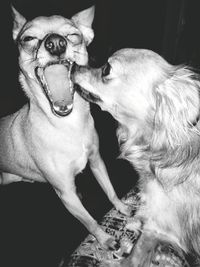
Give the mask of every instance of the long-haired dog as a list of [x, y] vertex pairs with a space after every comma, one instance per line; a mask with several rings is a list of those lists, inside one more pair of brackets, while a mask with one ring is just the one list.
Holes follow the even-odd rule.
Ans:
[[[119, 123], [117, 134], [121, 148], [121, 157], [130, 161], [140, 175], [139, 186], [140, 204], [136, 212], [135, 219], [140, 221], [142, 234], [128, 259], [124, 260], [120, 266], [150, 266], [155, 249], [159, 243], [176, 245], [186, 252], [192, 252], [200, 257], [200, 124], [199, 120], [200, 102], [199, 94], [200, 84], [196, 74], [185, 66], [173, 66], [167, 62], [155, 52], [143, 49], [123, 49], [116, 52], [103, 67], [96, 69], [91, 69], [84, 67], [77, 68], [74, 74], [74, 80], [78, 84], [77, 89], [84, 98], [96, 103], [104, 110], [109, 112]], [[133, 219], [133, 230], [135, 228]]]
[[86, 226], [86, 227], [98, 240], [106, 248], [115, 246], [116, 242], [114, 238], [105, 233], [83, 206], [76, 193], [75, 176], [83, 170], [89, 160], [90, 166], [97, 180], [111, 201], [120, 212], [130, 214], [129, 208], [118, 199], [109, 179], [105, 166], [99, 153], [98, 137], [94, 125], [93, 119], [90, 113], [89, 103], [80, 97], [74, 90], [70, 77], [73, 64], [86, 65], [88, 61], [86, 46], [92, 41], [94, 34], [91, 27], [94, 15], [94, 6], [75, 14], [70, 20], [61, 16], [38, 17], [28, 22], [18, 11], [13, 8], [14, 23], [13, 32], [13, 37], [19, 49], [20, 83], [29, 100], [27, 104], [15, 113], [0, 120], [0, 180], [2, 184], [23, 180], [30, 181], [45, 181], [51, 184], [67, 209]]

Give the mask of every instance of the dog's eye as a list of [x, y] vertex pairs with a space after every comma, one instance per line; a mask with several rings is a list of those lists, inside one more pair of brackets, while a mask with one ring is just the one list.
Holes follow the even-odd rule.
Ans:
[[30, 36], [26, 36], [22, 39], [24, 43], [25, 42], [29, 42], [35, 39], [35, 37]]
[[102, 68], [102, 77], [105, 77], [109, 75], [111, 71], [111, 65], [108, 63], [106, 63]]
[[82, 41], [82, 37], [78, 34], [69, 34], [67, 37], [67, 38], [72, 44], [77, 45], [81, 43]]

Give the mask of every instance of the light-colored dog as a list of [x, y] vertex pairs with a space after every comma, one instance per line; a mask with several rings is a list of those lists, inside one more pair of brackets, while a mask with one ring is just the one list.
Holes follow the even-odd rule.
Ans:
[[91, 168], [97, 180], [117, 210], [129, 215], [129, 208], [118, 199], [109, 179], [105, 166], [100, 156], [99, 151], [98, 137], [95, 129], [88, 102], [82, 99], [73, 89], [73, 84], [70, 79], [71, 71], [74, 62], [80, 65], [87, 65], [88, 57], [86, 46], [93, 40], [93, 31], [91, 27], [94, 15], [94, 6], [74, 15], [70, 20], [61, 16], [41, 17], [28, 21], [13, 8], [14, 20], [13, 37], [19, 47], [20, 83], [30, 102], [16, 113], [0, 119], [0, 157], [1, 183], [6, 184], [11, 182], [24, 180], [35, 181], [46, 181], [51, 184], [67, 209], [78, 219], [82, 222], [91, 233], [96, 236], [101, 245], [106, 248], [115, 246], [116, 242], [113, 237], [104, 232], [82, 205], [77, 195], [74, 181], [76, 175], [84, 169], [88, 160]]
[[[167, 245], [171, 244], [187, 253], [191, 252], [200, 257], [200, 124], [199, 120], [200, 102], [199, 94], [200, 84], [196, 74], [185, 66], [174, 66], [169, 64], [160, 56], [152, 51], [141, 49], [123, 49], [116, 52], [108, 61], [106, 65], [98, 69], [90, 69], [86, 67], [78, 67], [74, 75], [74, 81], [78, 84], [77, 89], [84, 98], [96, 103], [104, 110], [109, 112], [119, 122], [118, 137], [122, 152], [121, 156], [129, 161], [136, 168], [140, 175], [139, 185], [141, 202], [136, 212], [135, 221], [139, 220], [142, 233], [130, 256], [122, 262], [120, 266], [150, 266], [156, 247], [161, 243]], [[163, 255], [166, 262], [165, 266], [178, 266], [171, 264], [173, 260]], [[134, 222], [128, 226], [134, 229], [136, 225]]]

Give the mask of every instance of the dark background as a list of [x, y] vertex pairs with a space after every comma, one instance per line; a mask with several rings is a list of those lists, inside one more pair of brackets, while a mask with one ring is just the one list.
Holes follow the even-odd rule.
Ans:
[[[41, 15], [61, 14], [69, 18], [77, 12], [96, 3], [96, 13], [93, 25], [95, 32], [95, 39], [88, 49], [92, 63], [103, 64], [107, 57], [119, 48], [128, 47], [146, 48], [156, 51], [173, 64], [186, 63], [198, 69], [200, 64], [200, 14], [200, 5], [198, 0], [110, 0], [78, 0], [16, 0], [12, 2], [19, 12], [29, 19]], [[4, 267], [19, 266], [56, 267], [63, 255], [68, 257], [84, 238], [88, 234], [83, 225], [70, 215], [49, 185], [45, 184], [32, 184], [18, 183], [0, 187], [0, 266]], [[1, 1], [0, 5], [1, 17], [1, 26], [0, 57], [1, 61], [0, 116], [14, 112], [24, 104], [26, 100], [19, 86], [18, 81], [17, 51], [12, 39], [12, 19], [10, 9], [10, 1]], [[120, 198], [133, 187], [137, 180], [137, 175], [131, 166], [125, 161], [117, 159], [118, 147], [115, 135], [116, 123], [106, 112], [100, 112], [98, 107], [92, 105], [92, 113], [95, 119], [97, 129], [99, 134], [101, 153], [107, 166], [110, 177]], [[85, 171], [77, 177], [77, 186], [82, 195], [82, 201], [91, 214], [98, 220], [112, 207], [105, 195], [97, 184], [88, 167]]]

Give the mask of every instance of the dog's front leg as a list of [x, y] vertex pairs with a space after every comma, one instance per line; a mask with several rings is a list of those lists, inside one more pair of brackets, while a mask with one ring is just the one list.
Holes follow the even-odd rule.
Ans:
[[82, 223], [83, 223], [90, 233], [94, 235], [97, 239], [100, 244], [106, 249], [115, 249], [117, 243], [114, 237], [111, 236], [105, 232], [103, 230], [100, 226], [92, 217], [84, 207], [81, 202], [76, 193], [75, 189], [75, 185], [69, 184], [71, 185], [65, 185], [62, 189], [58, 190], [58, 189], [55, 190], [58, 195], [65, 206], [70, 213], [74, 216]]
[[98, 138], [97, 141], [93, 147], [92, 151], [89, 157], [90, 167], [95, 177], [102, 188], [108, 197], [110, 201], [115, 207], [115, 208], [123, 214], [129, 216], [131, 216], [132, 211], [131, 207], [122, 202], [117, 196], [109, 178], [106, 168], [106, 167], [99, 153], [98, 144]]
[[[1, 173], [0, 174], [0, 183], [1, 185], [5, 185], [15, 182], [20, 182], [25, 180], [20, 176], [9, 173], [5, 173], [3, 172]], [[26, 180], [29, 181], [31, 182], [31, 180]]]

